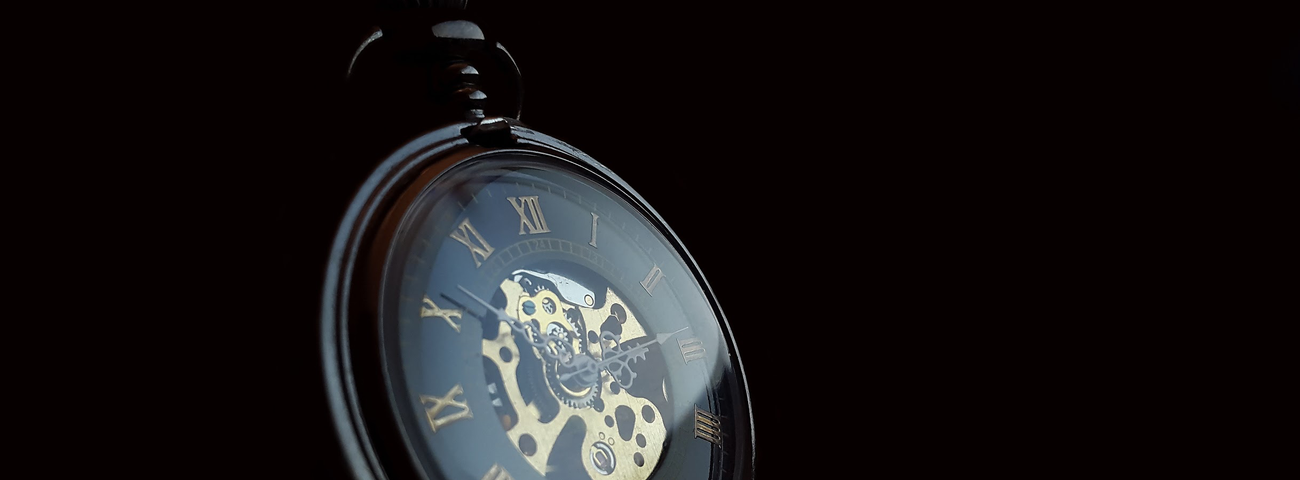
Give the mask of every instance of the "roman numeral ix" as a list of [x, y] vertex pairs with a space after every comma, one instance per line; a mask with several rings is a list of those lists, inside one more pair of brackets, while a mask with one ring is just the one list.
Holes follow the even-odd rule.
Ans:
[[[461, 385], [457, 384], [444, 396], [419, 395], [420, 402], [426, 406], [426, 415], [432, 431], [436, 433], [439, 429], [444, 427], [448, 424], [466, 418], [472, 418], [472, 414], [465, 400], [458, 401], [454, 398], [463, 394], [463, 389]], [[438, 418], [439, 413], [450, 406], [461, 410]]]

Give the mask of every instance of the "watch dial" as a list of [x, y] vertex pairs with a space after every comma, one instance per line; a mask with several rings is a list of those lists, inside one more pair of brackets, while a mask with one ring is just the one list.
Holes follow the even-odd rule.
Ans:
[[393, 230], [383, 254], [378, 314], [383, 376], [401, 437], [420, 471], [432, 479], [735, 479], [738, 453], [748, 445], [749, 419], [719, 312], [678, 247], [638, 203], [591, 167], [534, 152], [498, 151], [464, 161], [411, 190], [387, 221]]

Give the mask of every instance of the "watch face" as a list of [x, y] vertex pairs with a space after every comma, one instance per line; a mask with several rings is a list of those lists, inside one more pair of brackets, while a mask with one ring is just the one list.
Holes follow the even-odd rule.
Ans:
[[379, 214], [378, 226], [355, 276], [353, 318], [349, 348], [375, 361], [353, 358], [362, 420], [379, 468], [434, 479], [673, 479], [694, 480], [743, 478], [752, 464], [751, 424], [743, 382], [723, 317], [690, 259], [655, 214], [620, 182], [592, 163], [538, 151], [497, 149], [426, 167], [395, 194], [391, 207]]

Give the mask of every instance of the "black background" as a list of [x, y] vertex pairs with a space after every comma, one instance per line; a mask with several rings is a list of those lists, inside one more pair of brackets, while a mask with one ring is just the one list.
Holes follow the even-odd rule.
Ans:
[[[1282, 237], [1267, 208], [1295, 204], [1284, 168], [1295, 162], [1299, 73], [1295, 28], [1263, 13], [1238, 18], [1219, 11], [1193, 22], [1178, 12], [1087, 11], [709, 2], [705, 5], [473, 1], [486, 31], [508, 47], [525, 75], [524, 122], [604, 161], [649, 201], [676, 231], [710, 282], [733, 328], [749, 378], [763, 478], [826, 472], [924, 476], [935, 473], [1051, 474], [1099, 470], [1128, 460], [1188, 459], [1146, 448], [1168, 435], [1205, 439], [1206, 423], [1189, 426], [1183, 380], [1211, 360], [1200, 352], [1181, 355], [1166, 323], [1171, 308], [1201, 314], [1241, 303], [1217, 288], [1226, 279], [1252, 278], [1234, 269]], [[192, 4], [20, 17], [36, 29], [16, 46], [35, 60], [12, 75], [42, 85], [12, 91], [40, 107], [23, 121], [51, 132], [35, 146], [53, 173], [13, 176], [16, 190], [30, 178], [58, 179], [35, 203], [30, 240], [71, 239], [53, 259], [94, 247], [52, 275], [91, 271], [105, 298], [92, 302], [60, 291], [57, 305], [91, 305], [130, 321], [79, 321], [73, 331], [88, 345], [54, 356], [64, 375], [36, 375], [45, 383], [77, 379], [67, 411], [83, 412], [93, 391], [96, 432], [129, 432], [147, 439], [108, 442], [106, 464], [170, 476], [329, 477], [328, 433], [315, 356], [320, 274], [339, 214], [370, 165], [339, 157], [333, 146], [341, 72], [365, 29], [352, 2]], [[1223, 236], [1247, 239], [1248, 248], [1231, 248]], [[87, 256], [109, 260], [87, 271]], [[60, 472], [66, 459], [42, 465]]]

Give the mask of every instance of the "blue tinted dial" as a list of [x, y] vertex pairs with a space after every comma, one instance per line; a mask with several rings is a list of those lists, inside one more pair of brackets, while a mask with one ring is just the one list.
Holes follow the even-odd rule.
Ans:
[[635, 198], [589, 166], [533, 152], [498, 151], [460, 162], [412, 189], [392, 220], [395, 229], [383, 261], [378, 306], [384, 375], [405, 445], [428, 477], [454, 479], [725, 479], [720, 468], [737, 422], [724, 386], [735, 385], [733, 367], [716, 308], [678, 246]]

